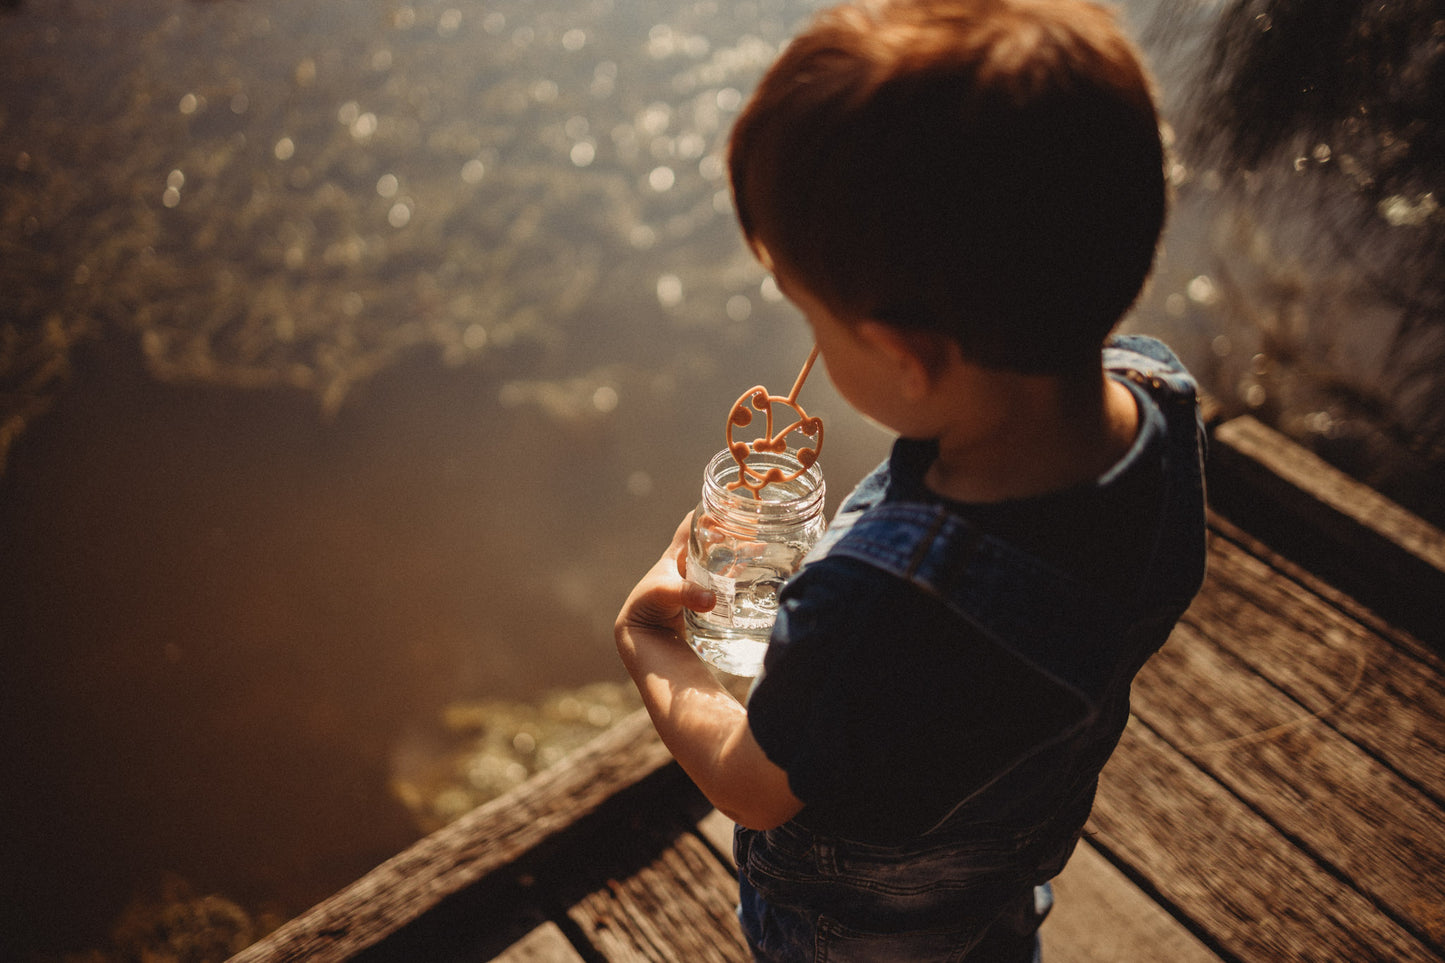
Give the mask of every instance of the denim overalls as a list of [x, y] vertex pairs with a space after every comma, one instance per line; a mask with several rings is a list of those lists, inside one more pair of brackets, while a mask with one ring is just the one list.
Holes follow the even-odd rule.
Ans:
[[1153, 338], [1116, 337], [1105, 351], [1105, 365], [1133, 389], [1141, 411], [1140, 435], [1117, 473], [1141, 457], [1164, 461], [1163, 486], [1152, 544], [1141, 544], [1151, 577], [1136, 589], [1112, 599], [935, 504], [886, 501], [887, 471], [876, 471], [848, 497], [808, 562], [835, 555], [858, 559], [935, 597], [996, 644], [1011, 651], [1049, 681], [1070, 712], [1051, 740], [1028, 747], [926, 832], [900, 845], [882, 846], [811, 832], [806, 813], [769, 832], [738, 828], [734, 848], [741, 874], [741, 923], [759, 959], [843, 963], [964, 960], [976, 949], [979, 958], [1025, 960], [1037, 952], [1035, 932], [1050, 899], [1046, 882], [1058, 874], [1071, 854], [1092, 806], [1099, 771], [1113, 751], [1128, 718], [1130, 682], [1149, 656], [1161, 646], [1202, 583], [1204, 567], [1204, 510], [1202, 440], [1194, 382], [1169, 350]]

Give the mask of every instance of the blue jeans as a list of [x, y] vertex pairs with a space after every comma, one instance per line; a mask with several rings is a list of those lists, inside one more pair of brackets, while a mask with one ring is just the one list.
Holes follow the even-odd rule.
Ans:
[[904, 963], [911, 961], [975, 961], [979, 963], [1042, 963], [1042, 945], [1037, 929], [1053, 906], [1052, 888], [1048, 883], [1036, 888], [1030, 898], [1022, 901], [1016, 913], [1004, 918], [971, 948], [962, 944], [945, 929], [902, 936], [856, 933], [824, 919], [817, 929], [802, 915], [770, 906], [743, 876], [740, 881], [739, 917], [756, 963], [790, 963], [806, 961], [841, 963]]

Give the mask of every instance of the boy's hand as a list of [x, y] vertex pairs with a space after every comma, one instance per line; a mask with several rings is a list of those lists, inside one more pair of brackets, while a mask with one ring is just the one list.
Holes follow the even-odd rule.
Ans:
[[708, 611], [716, 602], [713, 592], [685, 580], [685, 554], [691, 526], [691, 514], [680, 523], [666, 552], [635, 586], [616, 618], [615, 637], [618, 651], [665, 745], [711, 802], [728, 817], [750, 828], [765, 829], [780, 825], [803, 808], [791, 791], [784, 771], [768, 760], [751, 733], [745, 710], [683, 639], [685, 610]]
[[684, 610], [703, 612], [710, 610], [716, 602], [714, 593], [686, 580], [686, 557], [692, 517], [690, 512], [676, 529], [671, 543], [658, 561], [635, 586], [618, 615], [615, 626], [615, 634], [620, 648], [623, 644], [625, 629], [672, 633], [681, 639], [684, 629], [683, 618]]

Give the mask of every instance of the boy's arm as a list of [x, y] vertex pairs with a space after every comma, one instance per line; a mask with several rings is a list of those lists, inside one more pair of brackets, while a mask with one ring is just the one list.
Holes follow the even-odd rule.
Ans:
[[804, 805], [789, 788], [786, 772], [768, 760], [749, 729], [746, 711], [725, 689], [683, 639], [683, 608], [705, 611], [715, 602], [710, 592], [686, 581], [682, 575], [691, 515], [679, 527], [668, 550], [634, 588], [616, 619], [615, 637], [618, 650], [665, 745], [714, 806], [737, 823], [753, 829], [770, 829], [792, 818]]

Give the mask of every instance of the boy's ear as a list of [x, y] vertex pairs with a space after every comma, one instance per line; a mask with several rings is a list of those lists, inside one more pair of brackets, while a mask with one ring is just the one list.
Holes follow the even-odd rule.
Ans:
[[942, 348], [931, 335], [921, 332], [907, 332], [890, 325], [870, 320], [856, 322], [857, 334], [878, 353], [894, 370], [898, 378], [900, 393], [905, 401], [916, 402], [922, 399], [933, 386], [939, 358], [931, 356], [931, 352]]

